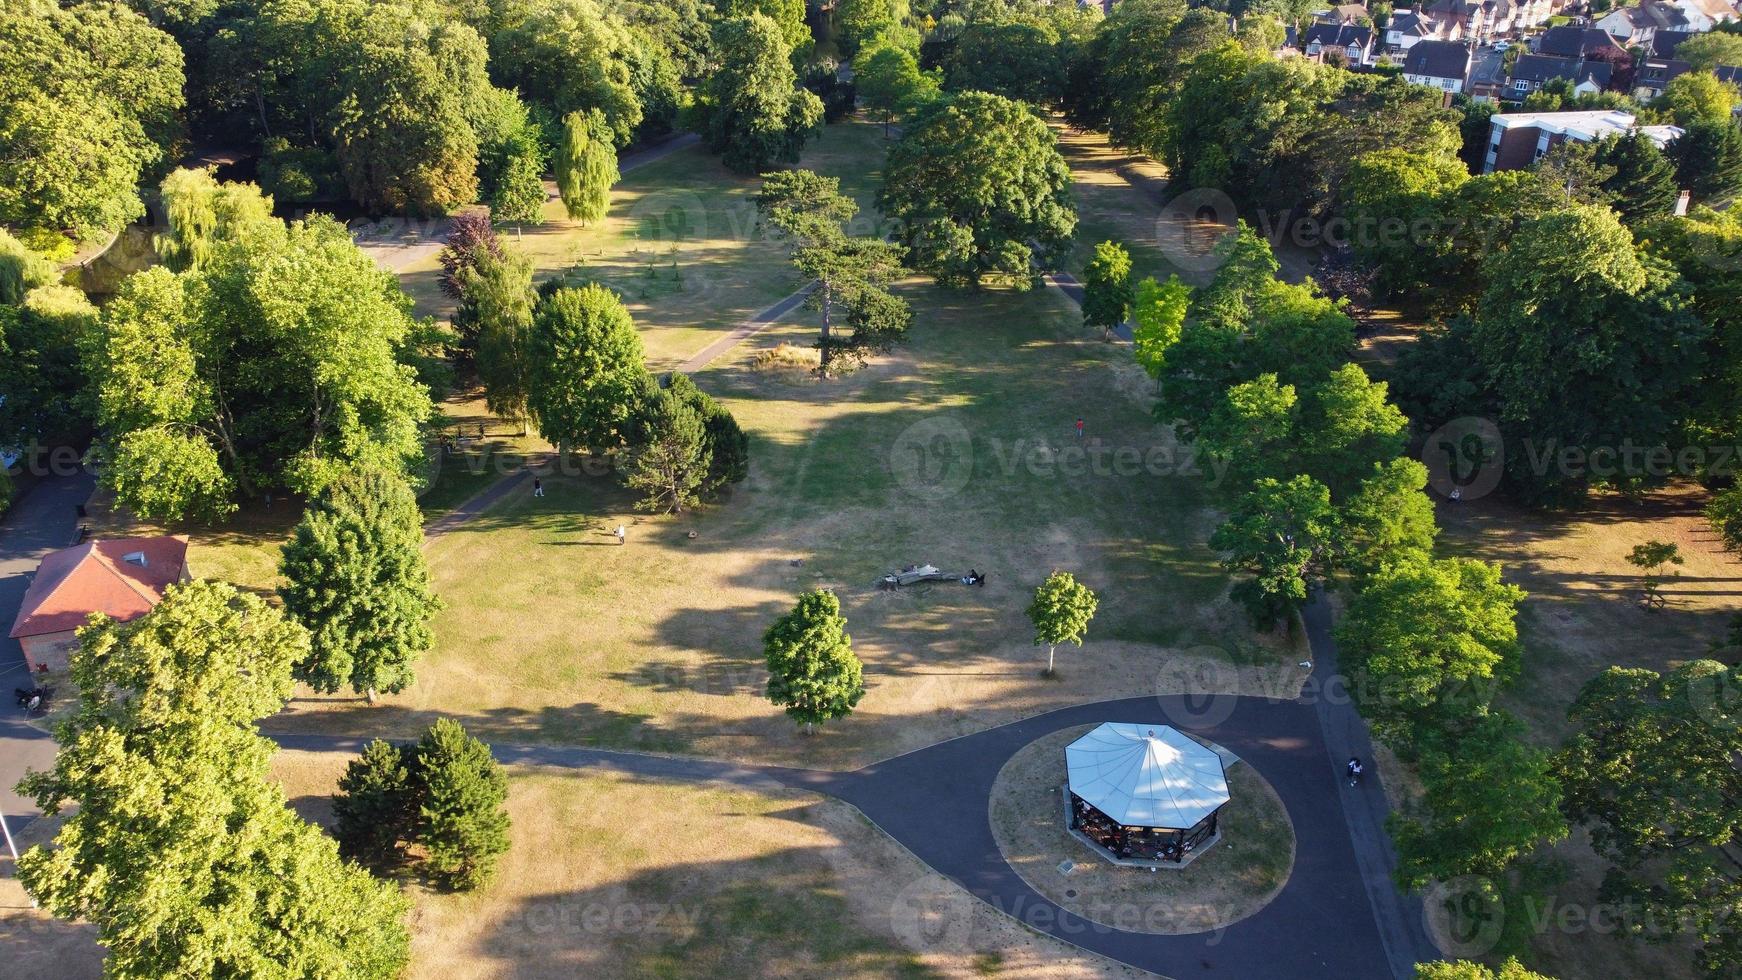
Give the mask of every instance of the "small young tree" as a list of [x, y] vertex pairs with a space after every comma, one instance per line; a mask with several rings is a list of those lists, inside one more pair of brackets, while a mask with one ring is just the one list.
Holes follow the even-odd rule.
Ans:
[[1092, 590], [1076, 581], [1069, 572], [1053, 571], [1037, 590], [1033, 600], [1026, 611], [1035, 628], [1035, 644], [1048, 646], [1048, 663], [1045, 676], [1055, 676], [1054, 655], [1057, 645], [1068, 642], [1081, 646], [1087, 629], [1097, 609], [1098, 599]]
[[586, 113], [571, 112], [564, 119], [564, 133], [555, 168], [560, 197], [570, 218], [584, 223], [602, 220], [608, 214], [611, 189], [619, 178], [615, 145], [610, 128], [603, 113], [596, 109]]
[[492, 756], [488, 745], [469, 735], [460, 724], [450, 719], [440, 719], [422, 736], [416, 747], [415, 783], [419, 807], [415, 838], [426, 852], [426, 869], [439, 886], [453, 890], [470, 890], [486, 882], [494, 872], [498, 857], [508, 849], [510, 820], [505, 808], [508, 779]]
[[415, 755], [411, 746], [402, 746], [378, 738], [370, 742], [359, 757], [348, 764], [333, 801], [334, 831], [341, 855], [376, 870], [388, 870], [398, 865], [403, 857], [403, 842], [414, 836], [419, 807], [412, 772]]
[[770, 673], [765, 692], [772, 703], [785, 707], [787, 715], [803, 725], [807, 735], [815, 725], [849, 715], [864, 694], [861, 663], [854, 653], [837, 597], [827, 589], [801, 594], [793, 611], [779, 618], [764, 635], [766, 665]]
[[1159, 379], [1165, 373], [1167, 352], [1180, 339], [1190, 302], [1191, 289], [1174, 274], [1163, 284], [1152, 277], [1147, 277], [1138, 283], [1133, 293], [1130, 315], [1134, 323], [1133, 334], [1134, 358], [1151, 376]]
[[401, 478], [376, 470], [363, 470], [338, 479], [308, 507], [291, 540], [284, 546], [280, 569], [288, 582], [279, 592], [290, 615], [309, 629], [312, 641], [309, 656], [295, 666], [295, 676], [321, 691], [332, 693], [347, 684], [373, 702], [378, 691], [399, 692], [412, 682], [412, 663], [431, 646], [434, 638], [427, 622], [439, 608], [422, 550], [421, 514], [411, 490]]
[[1661, 590], [1664, 566], [1669, 565], [1680, 566], [1685, 562], [1676, 543], [1653, 540], [1633, 547], [1625, 559], [1628, 563], [1641, 570], [1645, 576], [1642, 585], [1641, 601], [1648, 611], [1657, 611], [1665, 606], [1667, 601]]
[[645, 409], [646, 442], [632, 450], [626, 479], [630, 486], [644, 492], [644, 498], [636, 504], [637, 509], [678, 514], [694, 503], [710, 467], [703, 421], [699, 414], [668, 391], [660, 390], [650, 400], [654, 403]]
[[1103, 336], [1110, 336], [1114, 329], [1124, 323], [1129, 315], [1133, 299], [1133, 289], [1130, 281], [1131, 261], [1129, 253], [1123, 245], [1113, 241], [1107, 241], [1096, 245], [1093, 259], [1086, 265], [1082, 306], [1082, 314], [1085, 326], [1102, 328]]

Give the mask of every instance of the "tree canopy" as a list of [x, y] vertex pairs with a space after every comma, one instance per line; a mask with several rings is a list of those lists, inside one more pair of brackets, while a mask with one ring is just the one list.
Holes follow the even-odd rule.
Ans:
[[602, 286], [590, 285], [578, 288], [560, 288], [544, 298], [535, 311], [528, 345], [531, 381], [528, 404], [543, 436], [567, 450], [584, 449], [596, 454], [613, 451], [623, 443], [645, 366], [641, 339], [618, 295]]
[[813, 94], [799, 87], [790, 59], [792, 49], [777, 23], [757, 12], [723, 21], [715, 28], [714, 40], [719, 66], [708, 78], [701, 92], [702, 134], [712, 152], [719, 153], [727, 167], [742, 173], [760, 173], [779, 163], [796, 162], [803, 146], [822, 121], [823, 103]]
[[787, 715], [807, 728], [849, 715], [865, 693], [861, 663], [853, 651], [838, 598], [828, 590], [803, 593], [793, 610], [774, 622], [764, 634], [765, 658], [769, 673], [766, 690], [769, 701], [785, 708]]

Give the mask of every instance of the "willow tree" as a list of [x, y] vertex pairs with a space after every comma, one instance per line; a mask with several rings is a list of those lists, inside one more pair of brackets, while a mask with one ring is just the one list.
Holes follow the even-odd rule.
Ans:
[[611, 188], [620, 177], [611, 130], [603, 113], [592, 110], [586, 113], [572, 112], [565, 117], [563, 142], [557, 155], [556, 174], [560, 197], [570, 218], [584, 222], [602, 220], [608, 212]]

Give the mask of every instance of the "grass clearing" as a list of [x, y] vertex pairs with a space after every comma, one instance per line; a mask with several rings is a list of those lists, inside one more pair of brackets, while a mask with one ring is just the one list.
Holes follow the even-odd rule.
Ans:
[[[1082, 336], [1069, 303], [1054, 291], [957, 293], [914, 282], [906, 286], [918, 314], [911, 344], [837, 382], [759, 371], [751, 365], [761, 350], [809, 340], [809, 311], [752, 339], [697, 375], [752, 434], [752, 476], [718, 505], [675, 518], [636, 515], [631, 496], [608, 477], [552, 473], [544, 499], [522, 495], [448, 534], [430, 549], [437, 587], [448, 605], [435, 624], [438, 640], [412, 688], [372, 709], [348, 698], [300, 697], [273, 726], [358, 734], [415, 732], [436, 715], [453, 715], [488, 739], [562, 741], [827, 766], [855, 765], [1055, 706], [1156, 690], [1159, 675], [1199, 657], [1276, 670], [1299, 659], [1286, 636], [1254, 637], [1226, 595], [1228, 581], [1204, 542], [1216, 518], [1206, 477], [1191, 473], [1167, 430], [1149, 420], [1150, 383], [1120, 347]], [[808, 739], [762, 697], [761, 633], [801, 590], [827, 586], [840, 594], [870, 690], [854, 716]], [[1035, 585], [1055, 567], [1072, 570], [1103, 597], [1087, 646], [1061, 651], [1061, 681], [1047, 681], [1023, 611]], [[880, 573], [917, 562], [989, 573], [983, 589], [946, 584], [891, 593], [873, 587]], [[1085, 418], [1088, 445], [1078, 447], [1071, 425]], [[627, 523], [628, 544], [619, 548], [609, 532]]]

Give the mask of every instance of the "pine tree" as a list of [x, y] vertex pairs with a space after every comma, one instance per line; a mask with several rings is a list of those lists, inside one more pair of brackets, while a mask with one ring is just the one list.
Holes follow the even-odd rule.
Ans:
[[556, 170], [560, 197], [570, 218], [584, 222], [602, 220], [608, 213], [611, 189], [619, 178], [615, 146], [609, 126], [603, 114], [596, 109], [587, 113], [571, 112], [565, 117], [563, 142], [559, 151]]
[[421, 515], [411, 490], [401, 479], [376, 470], [364, 470], [338, 479], [308, 507], [290, 542], [284, 546], [280, 569], [289, 582], [279, 591], [287, 611], [313, 634], [310, 655], [295, 667], [296, 677], [329, 694], [346, 685], [373, 701], [378, 691], [399, 692], [412, 682], [412, 662], [430, 647], [434, 638], [427, 622], [439, 608], [422, 551]]
[[486, 882], [493, 875], [498, 857], [508, 849], [510, 820], [506, 811], [507, 777], [491, 754], [488, 745], [471, 736], [455, 721], [441, 718], [417, 742], [415, 777], [420, 810], [415, 837], [426, 853], [426, 869], [439, 886], [453, 890], [470, 890]]
[[173, 587], [151, 612], [126, 624], [104, 621], [83, 628], [70, 665], [79, 703], [56, 733], [62, 747], [52, 770], [29, 774], [20, 786], [50, 815], [70, 811], [52, 843], [31, 848], [19, 862], [19, 875], [31, 895], [58, 917], [92, 923], [107, 954], [105, 975], [120, 977], [222, 976], [399, 977], [408, 962], [407, 902], [398, 889], [341, 860], [335, 842], [295, 815], [268, 769], [274, 747], [254, 726], [282, 708], [292, 691], [291, 664], [308, 655], [307, 633], [264, 602], [222, 583], [203, 581]]
[[636, 507], [641, 510], [679, 513], [694, 503], [710, 467], [704, 424], [700, 414], [669, 391], [659, 391], [645, 410], [647, 414], [645, 443], [634, 450], [630, 460], [626, 483], [646, 494]]
[[812, 726], [850, 714], [865, 692], [861, 663], [854, 653], [837, 597], [827, 589], [801, 594], [793, 611], [777, 620], [764, 635], [766, 665], [770, 674], [766, 688], [767, 697], [809, 732]]
[[414, 835], [418, 808], [412, 769], [415, 762], [414, 747], [397, 745], [378, 738], [367, 745], [360, 757], [350, 762], [338, 783], [339, 793], [333, 798], [334, 832], [342, 856], [379, 870], [391, 869], [403, 859], [403, 843]]

